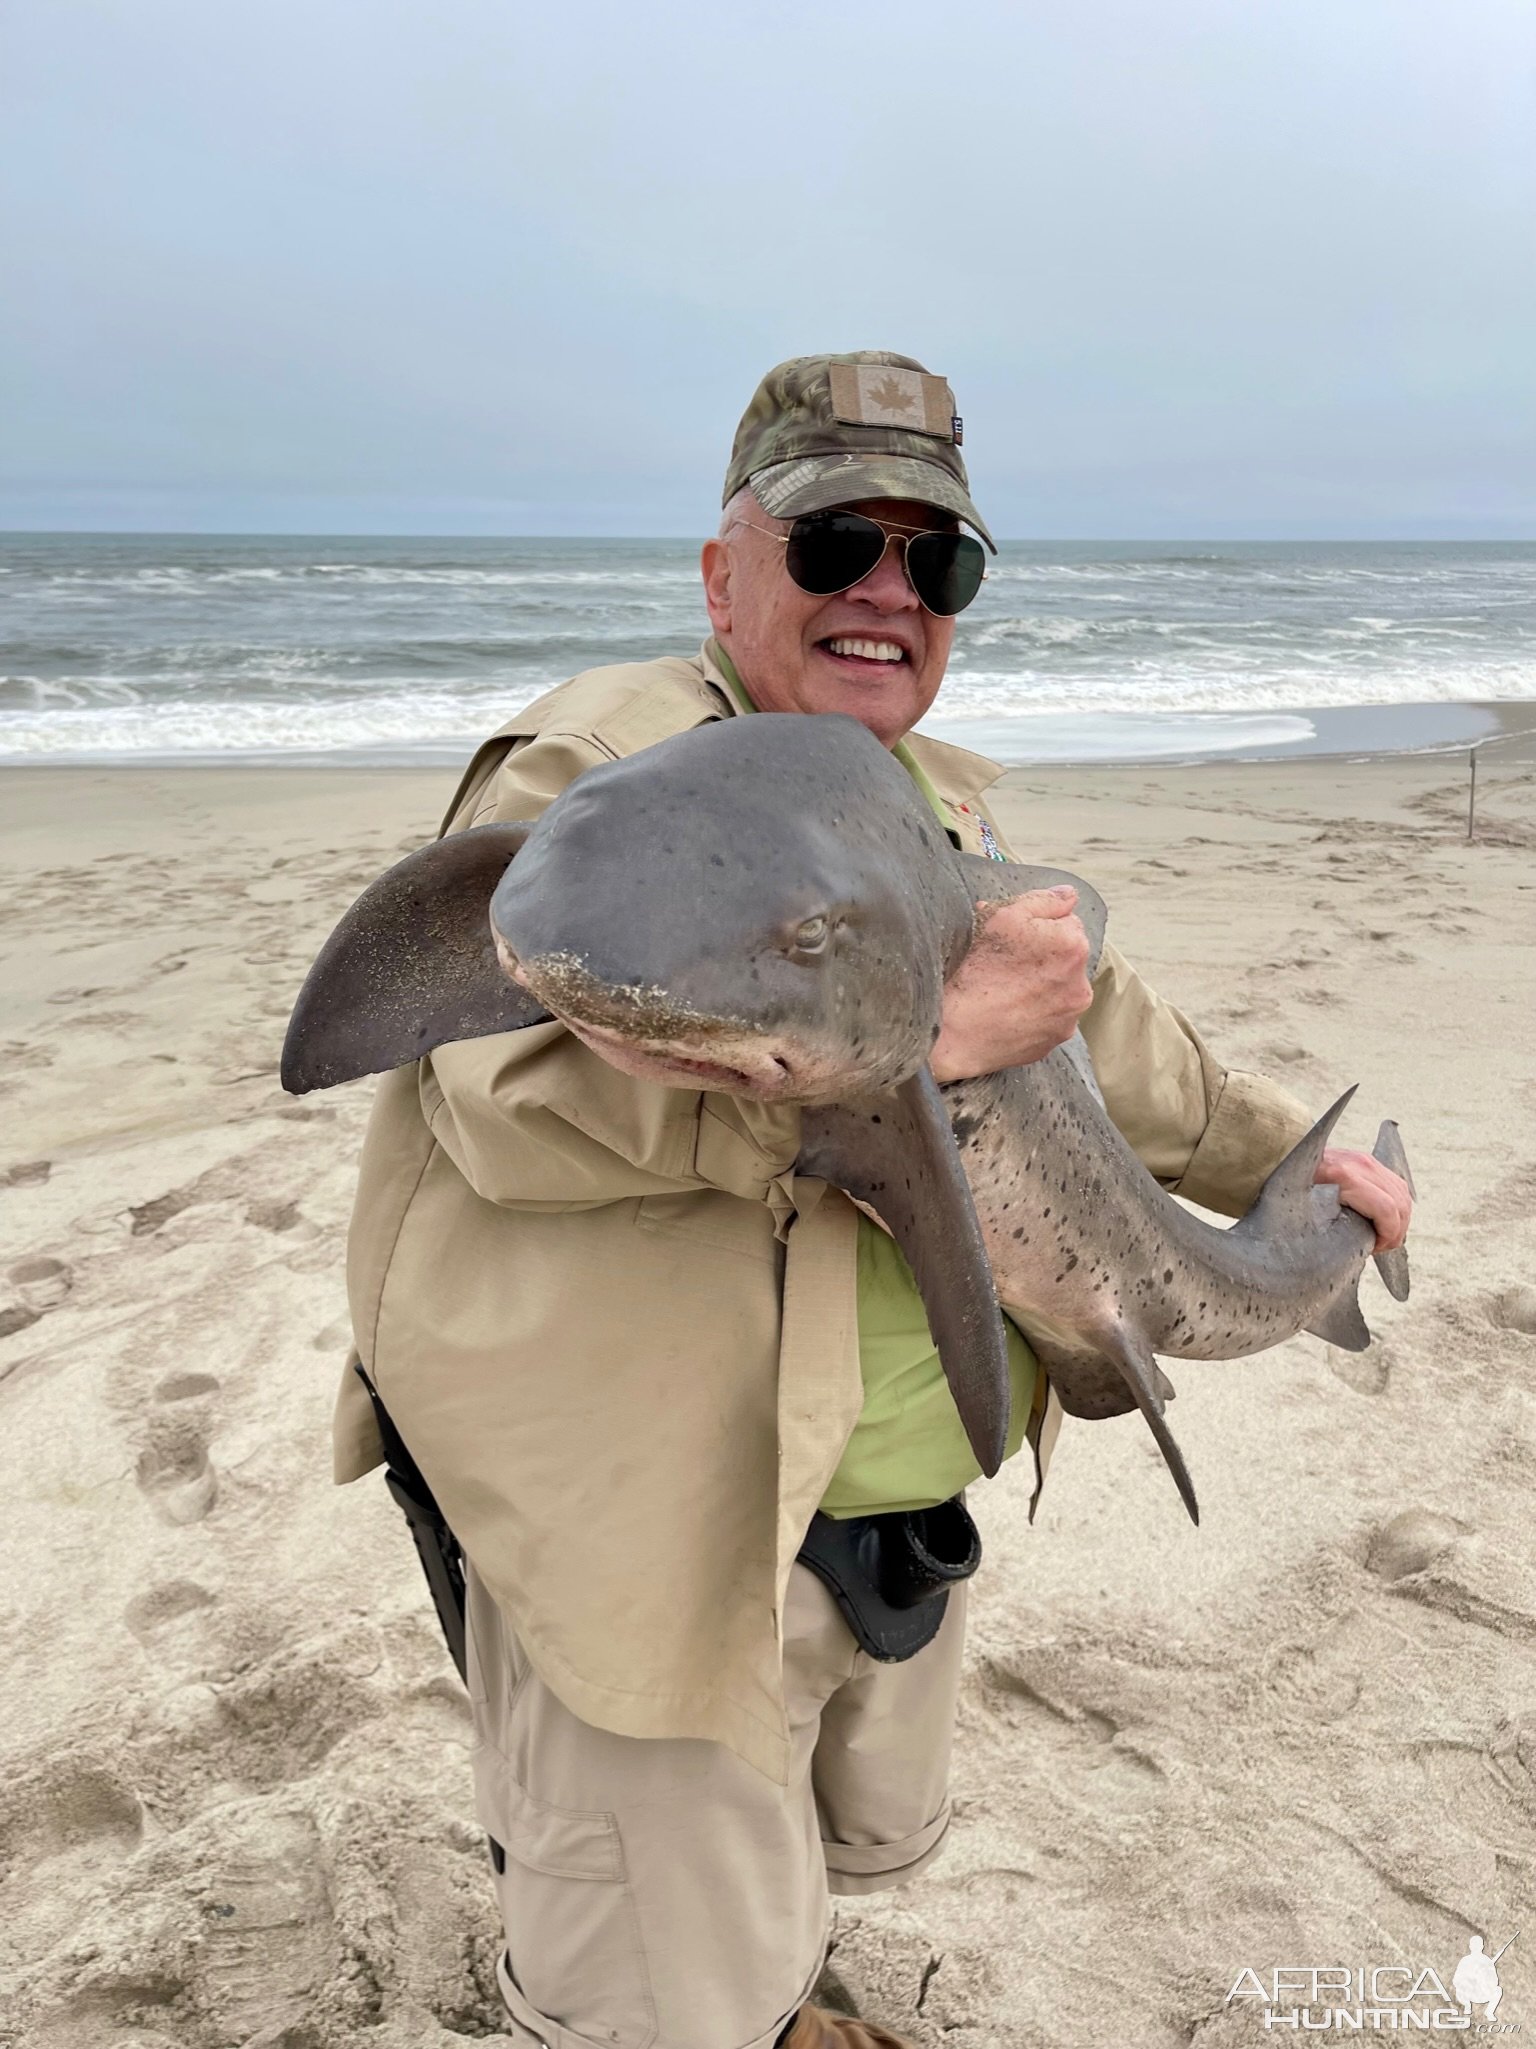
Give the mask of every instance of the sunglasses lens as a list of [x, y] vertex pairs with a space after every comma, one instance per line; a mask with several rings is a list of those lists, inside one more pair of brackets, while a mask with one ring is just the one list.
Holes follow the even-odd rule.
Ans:
[[984, 575], [985, 555], [981, 542], [970, 535], [934, 532], [915, 536], [907, 548], [907, 567], [912, 586], [925, 609], [940, 617], [952, 617], [967, 607], [977, 595]]
[[793, 521], [786, 545], [785, 564], [789, 576], [799, 588], [809, 594], [828, 595], [848, 589], [868, 576], [882, 558], [887, 536], [875, 522], [859, 514], [834, 510], [805, 515]]

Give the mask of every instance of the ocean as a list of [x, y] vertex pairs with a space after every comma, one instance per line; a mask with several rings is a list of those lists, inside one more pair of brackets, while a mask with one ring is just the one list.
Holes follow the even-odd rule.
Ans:
[[[239, 761], [449, 763], [540, 691], [588, 666], [694, 650], [707, 633], [693, 541], [0, 535], [0, 759], [6, 763]], [[1005, 543], [976, 603], [960, 620], [948, 678], [925, 729], [1014, 762], [1282, 753], [1315, 745], [1319, 734], [1400, 733], [1392, 745], [1464, 744], [1498, 723], [1479, 703], [1536, 697], [1536, 543], [1304, 544]], [[1396, 718], [1362, 719], [1365, 707], [1418, 707]]]

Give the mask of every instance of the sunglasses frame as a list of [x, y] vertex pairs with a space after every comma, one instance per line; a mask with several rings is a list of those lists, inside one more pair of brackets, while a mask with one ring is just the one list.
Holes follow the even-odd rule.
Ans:
[[[920, 529], [880, 521], [866, 514], [833, 507], [824, 510], [844, 517], [862, 520], [885, 536], [881, 553], [869, 567], [847, 582], [827, 591], [806, 591], [806, 595], [831, 596], [856, 587], [878, 568], [892, 542], [900, 539], [903, 574], [924, 610], [939, 618], [957, 618], [975, 599], [988, 573], [984, 565], [975, 592], [954, 612], [938, 612], [924, 600], [911, 573], [907, 551], [913, 541], [931, 536], [953, 539], [970, 539], [974, 537], [948, 529]], [[791, 522], [788, 534], [779, 534], [743, 517], [731, 524], [746, 526], [788, 548], [801, 521], [820, 517], [819, 511], [798, 516]], [[797, 588], [805, 590], [792, 576]]]

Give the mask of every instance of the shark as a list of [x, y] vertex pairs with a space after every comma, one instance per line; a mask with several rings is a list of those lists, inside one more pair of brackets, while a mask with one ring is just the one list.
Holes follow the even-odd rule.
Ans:
[[[1225, 1229], [1197, 1215], [1158, 1185], [1108, 1116], [1080, 1034], [1036, 1062], [939, 1088], [929, 1068], [946, 984], [998, 906], [1044, 886], [1072, 883], [1095, 963], [1103, 945], [1107, 908], [1090, 885], [1059, 870], [959, 853], [904, 769], [859, 722], [839, 715], [766, 714], [702, 726], [581, 774], [534, 821], [488, 824], [450, 835], [405, 857], [365, 890], [322, 947], [292, 1011], [281, 1064], [283, 1086], [296, 1095], [420, 1060], [442, 1044], [559, 1020], [609, 1063], [650, 1082], [798, 1106], [798, 1172], [840, 1187], [890, 1231], [912, 1269], [946, 1378], [981, 1470], [996, 1473], [1008, 1433], [1010, 1389], [1002, 1311], [1022, 1327], [1068, 1413], [1092, 1420], [1140, 1410], [1194, 1521], [1196, 1491], [1166, 1415], [1173, 1388], [1159, 1360], [1231, 1360], [1255, 1355], [1305, 1330], [1350, 1351], [1370, 1344], [1357, 1287], [1376, 1240], [1373, 1226], [1314, 1180], [1322, 1152], [1354, 1091], [1339, 1098], [1269, 1176], [1247, 1215]], [[1379, 1129], [1375, 1156], [1412, 1182], [1397, 1124]], [[1408, 1296], [1407, 1252], [1373, 1255], [1390, 1294]]]

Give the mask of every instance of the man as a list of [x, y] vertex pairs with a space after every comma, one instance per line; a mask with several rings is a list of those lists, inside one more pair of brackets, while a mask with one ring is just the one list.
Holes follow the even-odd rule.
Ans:
[[[383, 1081], [365, 1150], [348, 1269], [360, 1357], [466, 1550], [477, 1791], [508, 1935], [499, 1977], [517, 2039], [558, 2049], [809, 2049], [895, 2043], [887, 2031], [811, 2005], [833, 1893], [871, 1892], [920, 1871], [940, 1851], [966, 1589], [957, 1583], [930, 1642], [894, 1662], [862, 1650], [826, 1584], [799, 1557], [816, 1513], [898, 1534], [978, 1477], [907, 1269], [886, 1236], [835, 1190], [796, 1175], [797, 1111], [623, 1073], [557, 1022], [447, 1047]], [[1003, 852], [981, 798], [996, 765], [909, 734], [933, 700], [982, 559], [949, 387], [904, 356], [868, 353], [796, 359], [769, 373], [741, 423], [727, 477], [721, 534], [702, 553], [713, 639], [698, 656], [588, 672], [528, 708], [477, 754], [453, 803], [448, 828], [533, 817], [585, 769], [709, 721], [763, 712], [850, 712], [898, 755], [956, 844], [976, 854]], [[1111, 947], [1090, 989], [1072, 896], [1045, 892], [996, 913], [948, 988], [933, 1071], [947, 1081], [1039, 1058], [1082, 1024], [1112, 1116], [1164, 1184], [1237, 1215], [1312, 1118], [1261, 1078], [1228, 1072]], [[1015, 1453], [1028, 1441], [1041, 1477], [1059, 1416], [1022, 1334], [1010, 1326]], [[1331, 1154], [1326, 1171], [1391, 1244], [1406, 1228], [1406, 1190], [1364, 1155]], [[338, 1477], [353, 1478], [380, 1459], [364, 1390], [349, 1373], [338, 1413]]]

